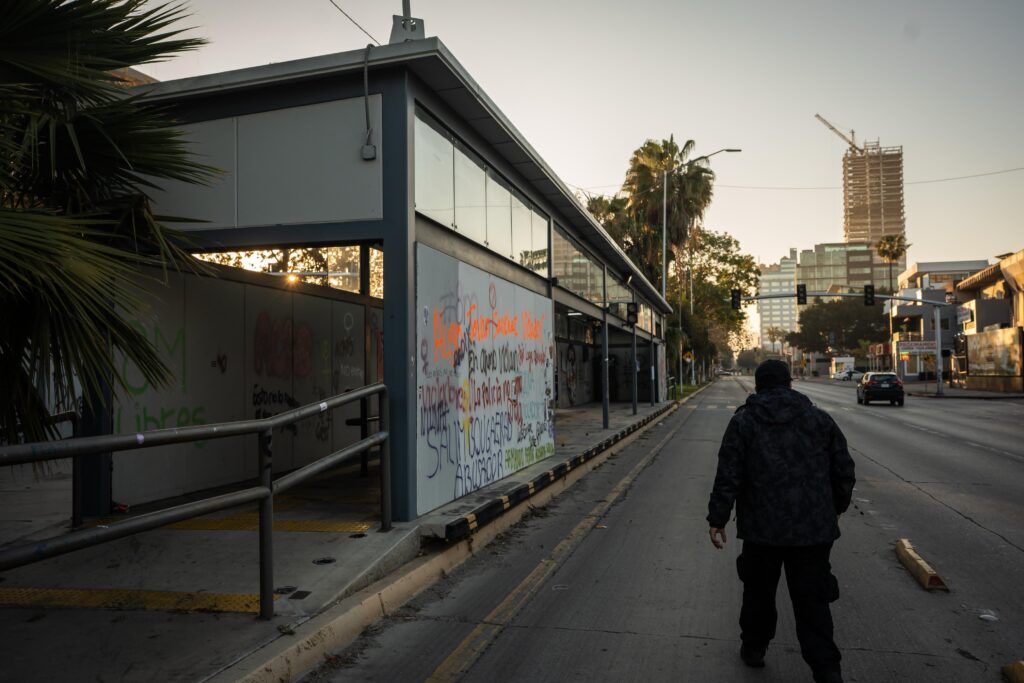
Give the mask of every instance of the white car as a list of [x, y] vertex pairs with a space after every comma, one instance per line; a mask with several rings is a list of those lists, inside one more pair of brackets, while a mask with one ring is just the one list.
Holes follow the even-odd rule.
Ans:
[[832, 379], [846, 381], [858, 381], [863, 377], [864, 373], [860, 371], [848, 369], [836, 373], [832, 375]]

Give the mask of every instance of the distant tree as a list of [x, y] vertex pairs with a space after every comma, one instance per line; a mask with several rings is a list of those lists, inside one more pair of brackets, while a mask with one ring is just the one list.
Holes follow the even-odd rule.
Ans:
[[814, 303], [803, 310], [800, 316], [800, 330], [786, 335], [787, 343], [806, 352], [846, 354], [859, 347], [861, 339], [874, 344], [889, 339], [888, 321], [878, 308], [865, 306], [861, 300], [854, 298], [844, 298], [839, 300]]
[[889, 290], [894, 293], [896, 291], [894, 286], [892, 269], [894, 263], [898, 262], [912, 245], [906, 242], [905, 234], [899, 233], [900, 234], [890, 235], [880, 238], [876, 245], [876, 251], [888, 264], [889, 268]]
[[772, 344], [772, 350], [775, 351], [775, 343], [786, 340], [785, 339], [787, 332], [785, 329], [776, 326], [772, 326], [767, 329], [765, 333], [767, 337]]
[[56, 435], [48, 420], [50, 409], [71, 407], [81, 386], [87, 399], [102, 395], [103, 387], [124, 382], [114, 352], [122, 354], [155, 386], [166, 380], [168, 369], [147, 337], [129, 322], [143, 306], [137, 288], [144, 265], [163, 269], [195, 263], [151, 210], [147, 193], [165, 180], [205, 182], [214, 171], [191, 158], [166, 109], [125, 93], [124, 68], [168, 59], [169, 55], [201, 46], [203, 40], [177, 37], [180, 31], [172, 28], [184, 15], [180, 5], [147, 3], [142, 0], [3, 0], [0, 9], [0, 320], [0, 441], [39, 440]]
[[766, 359], [766, 356], [763, 349], [759, 348], [741, 350], [738, 354], [736, 361], [736, 365], [742, 369], [751, 370], [755, 369], [758, 365]]

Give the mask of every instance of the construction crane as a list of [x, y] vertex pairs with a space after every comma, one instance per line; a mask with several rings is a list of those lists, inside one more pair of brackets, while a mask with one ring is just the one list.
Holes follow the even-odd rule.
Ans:
[[815, 114], [815, 117], [824, 125], [842, 139], [849, 144], [850, 148], [859, 153], [863, 153], [865, 151], [855, 143], [854, 131], [850, 130], [850, 136], [848, 137], [819, 114]]

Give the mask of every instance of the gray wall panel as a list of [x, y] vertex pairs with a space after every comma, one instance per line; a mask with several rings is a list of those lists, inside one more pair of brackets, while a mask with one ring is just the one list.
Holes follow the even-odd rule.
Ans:
[[238, 120], [238, 225], [245, 226], [379, 219], [383, 217], [382, 198], [382, 170], [381, 99], [380, 95], [370, 95], [370, 116], [378, 157], [372, 161], [362, 160], [360, 153], [365, 140], [364, 103], [362, 97], [242, 116]]
[[235, 210], [235, 180], [236, 166], [235, 143], [235, 119], [221, 119], [186, 125], [181, 128], [197, 161], [217, 168], [222, 172], [208, 185], [197, 185], [177, 181], [153, 180], [163, 189], [150, 192], [157, 214], [208, 221], [202, 224], [179, 223], [174, 226], [182, 230], [234, 227], [236, 223]]

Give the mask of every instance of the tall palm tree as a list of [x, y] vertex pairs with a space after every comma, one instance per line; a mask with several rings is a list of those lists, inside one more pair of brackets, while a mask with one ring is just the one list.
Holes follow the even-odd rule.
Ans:
[[632, 154], [622, 193], [628, 198], [628, 205], [641, 222], [660, 235], [663, 219], [663, 188], [667, 187], [667, 241], [672, 248], [678, 250], [685, 244], [690, 224], [702, 218], [712, 199], [714, 175], [705, 158], [689, 159], [695, 145], [694, 140], [687, 140], [681, 148], [672, 137], [660, 142], [648, 140]]
[[777, 326], [771, 326], [766, 331], [766, 335], [772, 344], [772, 350], [774, 353], [774, 344], [780, 341], [784, 341], [787, 333], [787, 331]]
[[150, 5], [144, 0], [5, 0], [0, 5], [0, 318], [0, 441], [38, 440], [55, 434], [48, 420], [50, 408], [71, 405], [80, 391], [92, 405], [110, 384], [124, 383], [113, 354], [120, 353], [156, 385], [165, 380], [168, 370], [144, 335], [129, 323], [142, 305], [135, 288], [142, 266], [176, 267], [193, 261], [151, 210], [146, 192], [165, 179], [203, 183], [214, 171], [192, 160], [166, 112], [148, 104], [143, 97], [128, 95], [116, 70], [167, 59], [172, 54], [201, 46], [203, 40], [180, 37], [170, 26], [185, 16], [180, 5]]
[[876, 245], [876, 251], [880, 257], [884, 259], [889, 265], [889, 276], [890, 292], [895, 293], [892, 269], [894, 263], [898, 262], [912, 245], [906, 242], [905, 234], [901, 232], [897, 234], [885, 236], [879, 239]]

